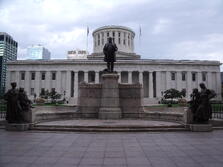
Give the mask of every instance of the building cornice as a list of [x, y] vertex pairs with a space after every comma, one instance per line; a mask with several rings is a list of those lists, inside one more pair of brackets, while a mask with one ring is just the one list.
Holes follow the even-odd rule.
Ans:
[[[126, 65], [124, 64], [133, 65], [213, 65], [217, 66], [221, 65], [220, 61], [200, 60], [179, 60], [161, 59], [142, 59], [138, 60], [120, 60], [115, 63], [115, 64]], [[91, 65], [98, 64], [104, 64], [104, 61], [102, 60], [95, 60], [77, 59], [73, 60], [63, 59], [56, 59], [52, 60], [22, 60], [10, 61], [6, 63], [9, 65], [78, 65], [93, 64]]]

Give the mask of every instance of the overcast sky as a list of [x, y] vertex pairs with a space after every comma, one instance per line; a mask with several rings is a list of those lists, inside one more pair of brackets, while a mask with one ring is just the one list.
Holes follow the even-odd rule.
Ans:
[[[127, 26], [134, 30], [136, 34], [135, 41], [135, 52], [143, 58], [154, 59], [186, 59], [218, 60], [223, 62], [223, 0], [0, 0], [0, 31], [9, 33], [19, 43], [18, 55], [18, 59], [23, 59], [27, 58], [26, 53], [26, 48], [33, 44], [42, 44], [51, 51], [51, 58], [56, 59], [66, 58], [67, 51], [74, 49], [86, 49], [87, 33], [87, 25], [90, 29], [88, 40], [89, 46], [88, 51], [92, 54], [92, 31], [99, 27], [106, 25], [116, 25]], [[141, 27], [142, 34], [141, 39], [139, 39], [139, 27]]]

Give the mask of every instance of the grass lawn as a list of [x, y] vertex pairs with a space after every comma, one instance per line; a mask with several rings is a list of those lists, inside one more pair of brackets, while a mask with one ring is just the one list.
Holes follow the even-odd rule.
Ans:
[[[145, 106], [146, 108], [149, 107], [147, 108], [151, 107], [155, 108], [155, 107], [159, 108], [160, 107], [168, 107], [168, 104], [161, 104], [157, 105]], [[172, 107], [186, 107], [179, 104], [172, 104]]]
[[31, 106], [64, 106], [64, 104], [60, 104], [50, 103], [45, 103], [43, 104], [34, 104]]

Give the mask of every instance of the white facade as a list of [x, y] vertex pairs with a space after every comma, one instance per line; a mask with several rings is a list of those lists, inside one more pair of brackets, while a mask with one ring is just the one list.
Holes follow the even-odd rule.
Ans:
[[[216, 91], [218, 100], [221, 100], [221, 91], [220, 62], [216, 61], [201, 61], [197, 60], [193, 61], [185, 60], [150, 60], [142, 59], [134, 53], [134, 44], [128, 49], [117, 45], [119, 49], [122, 48], [122, 52], [117, 52], [117, 58], [118, 60], [115, 64], [114, 70], [119, 74], [119, 83], [134, 83], [138, 82], [143, 85], [144, 97], [145, 103], [157, 103], [162, 96], [162, 92], [170, 88], [174, 88], [180, 91], [186, 89], [188, 99], [193, 89], [199, 87], [199, 83], [203, 82], [208, 88]], [[106, 68], [106, 64], [103, 60], [102, 51], [103, 47], [94, 45], [94, 50], [95, 52], [88, 56], [88, 59], [84, 60], [59, 60], [43, 61], [21, 60], [8, 63], [8, 72], [7, 87], [9, 90], [10, 82], [17, 82], [19, 88], [23, 86], [30, 97], [34, 92], [38, 96], [43, 89], [48, 90], [54, 89], [61, 94], [66, 93], [67, 100], [71, 103], [75, 103], [78, 96], [78, 83], [85, 81], [91, 83], [100, 83], [102, 71]], [[93, 32], [94, 41], [100, 31], [106, 31], [106, 27], [102, 27]], [[116, 26], [111, 30], [117, 32], [121, 31], [119, 27]], [[126, 28], [126, 32], [128, 32], [132, 35], [134, 35], [128, 28]], [[112, 29], [109, 25], [107, 30]]]

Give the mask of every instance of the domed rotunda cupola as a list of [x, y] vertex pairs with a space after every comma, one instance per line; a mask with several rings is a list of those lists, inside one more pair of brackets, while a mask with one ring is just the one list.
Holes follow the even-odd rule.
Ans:
[[112, 38], [114, 43], [117, 45], [118, 49], [117, 53], [116, 54], [117, 59], [125, 59], [123, 60], [132, 59], [138, 59], [141, 57], [140, 56], [135, 54], [134, 51], [134, 39], [135, 35], [134, 31], [127, 27], [121, 26], [109, 25], [111, 26], [104, 26], [97, 29], [93, 31], [92, 36], [93, 34], [93, 53], [87, 57], [89, 58], [87, 59], [101, 59], [104, 57], [103, 50], [104, 45], [107, 43], [109, 37], [111, 37]]

